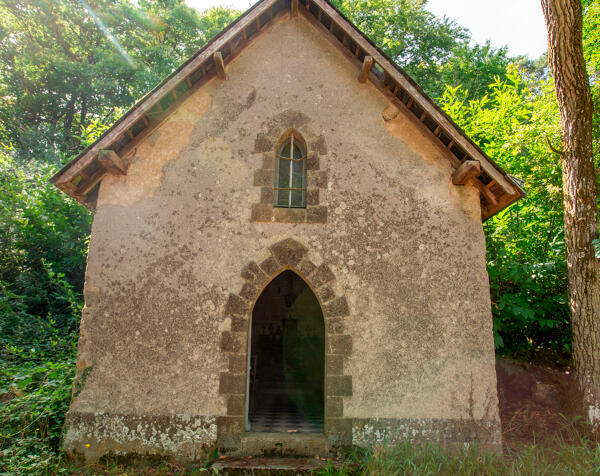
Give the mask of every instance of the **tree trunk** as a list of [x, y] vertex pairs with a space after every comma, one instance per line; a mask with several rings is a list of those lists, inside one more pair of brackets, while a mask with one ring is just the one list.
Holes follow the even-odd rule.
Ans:
[[563, 150], [562, 158], [563, 174], [565, 235], [569, 286], [569, 298], [572, 326], [572, 356], [576, 375], [589, 421], [598, 429], [600, 422], [600, 261], [595, 256], [592, 241], [599, 235], [599, 224], [596, 181], [593, 158], [592, 137], [592, 102], [582, 43], [582, 11], [581, 0], [540, 0], [548, 29], [550, 66], [554, 79], [561, 119]]

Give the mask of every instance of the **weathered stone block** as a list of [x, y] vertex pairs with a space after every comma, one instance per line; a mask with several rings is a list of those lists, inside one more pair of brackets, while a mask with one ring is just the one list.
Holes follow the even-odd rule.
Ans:
[[328, 177], [326, 171], [318, 170], [308, 170], [307, 173], [307, 187], [327, 188]]
[[306, 169], [309, 170], [319, 170], [320, 168], [320, 160], [318, 156], [314, 152], [307, 157], [306, 165]]
[[273, 149], [274, 146], [265, 133], [259, 133], [255, 139], [254, 152], [258, 153], [270, 151]]
[[327, 207], [323, 206], [309, 206], [307, 209], [307, 223], [327, 223]]
[[244, 416], [245, 412], [245, 395], [230, 395], [227, 399], [227, 416]]
[[262, 169], [267, 170], [274, 170], [275, 168], [275, 163], [276, 155], [274, 151], [272, 152], [267, 152], [263, 154], [262, 167]]
[[319, 154], [323, 155], [327, 154], [328, 151], [326, 143], [324, 136], [321, 135], [314, 141], [313, 146], [314, 150], [316, 150]]
[[335, 276], [328, 266], [321, 264], [317, 269], [314, 274], [311, 278], [313, 285], [317, 288], [321, 286], [334, 280]]
[[338, 418], [343, 416], [343, 397], [334, 397], [330, 396], [326, 398], [326, 418]]
[[329, 444], [333, 447], [346, 447], [352, 445], [352, 420], [348, 418], [328, 418], [325, 424]]
[[326, 392], [327, 396], [352, 396], [352, 376], [342, 375], [340, 376], [328, 376], [326, 383]]
[[261, 287], [267, 279], [268, 277], [260, 268], [255, 262], [251, 262], [243, 268], [241, 275], [247, 282], [255, 285]]
[[307, 115], [302, 112], [294, 110], [288, 109], [279, 114], [275, 117], [275, 121], [276, 121], [286, 129], [293, 128], [299, 128], [301, 127], [310, 121], [310, 119]]
[[254, 186], [273, 186], [274, 182], [274, 170], [258, 169], [254, 171]]
[[249, 323], [248, 319], [244, 317], [234, 316], [232, 319], [231, 327], [231, 331], [234, 332], [248, 332]]
[[260, 266], [264, 273], [268, 276], [272, 276], [275, 272], [279, 270], [281, 266], [279, 264], [275, 259], [275, 258], [271, 256], [263, 261], [260, 265]]
[[234, 294], [230, 294], [227, 302], [225, 308], [225, 315], [244, 316], [248, 313], [249, 309], [249, 304], [243, 299], [239, 296]]
[[309, 277], [313, 272], [316, 268], [316, 266], [309, 260], [305, 258], [298, 264], [297, 269], [305, 278], [309, 278]]
[[251, 221], [256, 222], [271, 222], [273, 213], [273, 204], [259, 203], [257, 204], [253, 204], [251, 210]]
[[289, 238], [275, 244], [270, 247], [270, 251], [279, 263], [284, 266], [296, 266], [303, 258], [307, 252], [307, 248], [303, 245], [295, 240]]
[[347, 356], [351, 354], [352, 350], [352, 337], [348, 335], [331, 335], [328, 340], [328, 354], [338, 354]]
[[273, 208], [273, 216], [275, 221], [285, 223], [302, 223], [306, 222], [306, 209], [296, 208]]
[[307, 206], [312, 206], [319, 205], [319, 193], [320, 193], [318, 188], [309, 188], [311, 189], [307, 189], [306, 196], [306, 202]]
[[342, 296], [341, 297], [337, 297], [326, 304], [324, 307], [325, 314], [329, 317], [341, 317], [348, 316], [350, 312], [349, 309], [346, 298]]
[[335, 294], [331, 287], [327, 286], [322, 286], [317, 292], [317, 294], [319, 298], [322, 303], [329, 301], [335, 297]]
[[220, 373], [219, 390], [219, 394], [233, 394], [244, 395], [246, 388], [246, 379], [245, 375], [232, 375], [229, 373]]
[[217, 444], [220, 449], [227, 451], [232, 451], [241, 447], [241, 440], [244, 430], [244, 418], [237, 416], [221, 416], [217, 418]]
[[221, 338], [220, 347], [222, 351], [226, 352], [237, 353], [241, 352], [245, 350], [245, 333], [237, 332], [232, 332], [226, 331], [221, 334]]
[[[344, 334], [345, 324], [343, 318], [339, 317], [326, 317], [326, 329], [328, 334]], [[232, 330], [234, 330], [233, 328], [232, 326]]]
[[230, 373], [235, 374], [245, 374], [247, 370], [247, 366], [248, 364], [247, 360], [247, 356], [244, 352], [243, 354], [230, 354], [229, 356], [228, 369]]
[[262, 187], [261, 190], [261, 203], [264, 204], [268, 204], [272, 206], [274, 202], [274, 191], [272, 187]]
[[328, 377], [332, 375], [343, 375], [343, 361], [344, 357], [341, 355], [327, 355], [326, 360], [326, 372]]
[[248, 301], [253, 301], [256, 297], [258, 293], [258, 289], [253, 285], [249, 283], [245, 283], [242, 287], [242, 288], [239, 294], [242, 298]]

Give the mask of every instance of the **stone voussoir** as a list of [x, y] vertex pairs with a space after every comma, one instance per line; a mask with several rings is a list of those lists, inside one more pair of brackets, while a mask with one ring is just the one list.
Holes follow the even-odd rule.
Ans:
[[268, 277], [262, 270], [255, 262], [251, 262], [247, 265], [246, 265], [242, 271], [241, 276], [244, 280], [258, 287], [262, 287], [263, 284], [267, 281]]
[[314, 287], [317, 288], [334, 280], [335, 276], [329, 267], [325, 264], [321, 264], [314, 273], [312, 277], [311, 276], [311, 281]]
[[305, 256], [308, 250], [305, 246], [293, 239], [288, 238], [270, 246], [270, 251], [281, 266], [296, 266]]

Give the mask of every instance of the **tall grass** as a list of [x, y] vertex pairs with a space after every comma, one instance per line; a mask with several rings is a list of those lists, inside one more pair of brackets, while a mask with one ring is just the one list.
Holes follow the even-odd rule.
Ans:
[[471, 476], [475, 475], [522, 476], [573, 476], [600, 475], [600, 446], [584, 435], [574, 425], [568, 425], [566, 430], [534, 444], [522, 444], [514, 446], [503, 456], [474, 445], [448, 451], [435, 444], [414, 445], [409, 442], [393, 447], [378, 445], [370, 451], [357, 450], [350, 454], [341, 466], [337, 467], [332, 463], [318, 474], [322, 476], [365, 475], [424, 475]]

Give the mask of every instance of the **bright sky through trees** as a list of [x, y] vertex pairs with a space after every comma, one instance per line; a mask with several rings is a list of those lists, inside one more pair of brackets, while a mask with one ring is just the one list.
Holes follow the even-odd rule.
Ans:
[[[460, 25], [470, 29], [474, 42], [483, 43], [489, 38], [495, 47], [507, 45], [511, 55], [527, 54], [532, 59], [538, 58], [546, 49], [547, 34], [539, 0], [504, 0], [500, 3], [496, 0], [428, 0], [427, 9], [439, 16], [445, 15], [456, 20]], [[200, 11], [217, 5], [228, 6], [244, 11], [255, 2], [248, 0], [185, 0], [188, 5]]]

